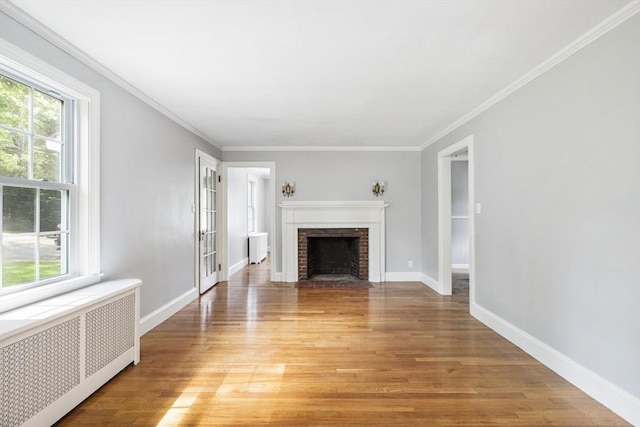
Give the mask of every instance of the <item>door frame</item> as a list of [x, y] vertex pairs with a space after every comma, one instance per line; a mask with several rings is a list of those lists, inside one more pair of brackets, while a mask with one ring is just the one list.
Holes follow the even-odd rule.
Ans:
[[474, 183], [475, 179], [474, 152], [474, 136], [470, 135], [438, 152], [438, 270], [439, 274], [438, 281], [438, 292], [443, 295], [452, 295], [452, 286], [451, 221], [451, 162], [454, 155], [464, 151], [468, 153], [468, 218], [469, 244], [469, 297], [470, 305], [475, 304], [475, 204]]
[[222, 177], [222, 184], [220, 190], [221, 197], [220, 212], [220, 236], [222, 244], [220, 258], [222, 266], [220, 270], [221, 276], [221, 281], [227, 281], [229, 277], [228, 273], [229, 271], [228, 258], [229, 250], [228, 227], [228, 184], [227, 173], [229, 168], [266, 168], [270, 169], [270, 183], [269, 187], [270, 195], [270, 220], [271, 224], [270, 249], [271, 264], [270, 271], [270, 281], [277, 281], [276, 266], [278, 247], [277, 241], [278, 235], [276, 227], [276, 162], [270, 161], [232, 161], [230, 162], [222, 162], [222, 167], [220, 173]]
[[[191, 209], [194, 216], [194, 235], [195, 277], [194, 284], [199, 296], [200, 294], [200, 205], [200, 159], [204, 158], [216, 164], [217, 175], [220, 176], [220, 169], [221, 161], [203, 151], [196, 149], [195, 152], [194, 189], [194, 202]], [[221, 264], [220, 260], [222, 249], [220, 244], [221, 240], [220, 235], [220, 214], [216, 215], [216, 246], [218, 254], [218, 263]], [[216, 205], [220, 211], [220, 186], [216, 193], [217, 198]], [[219, 268], [218, 273], [217, 283], [222, 282], [221, 271]]]

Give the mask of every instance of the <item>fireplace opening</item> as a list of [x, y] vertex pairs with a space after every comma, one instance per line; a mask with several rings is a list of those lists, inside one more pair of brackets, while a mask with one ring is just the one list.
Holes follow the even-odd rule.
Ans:
[[359, 278], [359, 238], [355, 237], [308, 237], [307, 274], [309, 278], [320, 275], [324, 276], [328, 275], [351, 276], [355, 278]]
[[313, 279], [345, 279], [350, 276], [355, 279], [368, 280], [369, 258], [368, 228], [323, 228], [321, 229], [298, 229], [298, 280]]

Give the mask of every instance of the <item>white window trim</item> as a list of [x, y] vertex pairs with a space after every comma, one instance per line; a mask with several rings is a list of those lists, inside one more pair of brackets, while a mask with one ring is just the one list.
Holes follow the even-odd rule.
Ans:
[[0, 37], [0, 62], [9, 69], [20, 74], [41, 85], [58, 88], [77, 101], [76, 108], [77, 129], [74, 139], [74, 174], [77, 184], [77, 201], [75, 211], [71, 213], [75, 237], [72, 243], [70, 263], [73, 269], [70, 278], [49, 284], [7, 293], [0, 298], [0, 313], [47, 298], [99, 282], [100, 278], [100, 120], [100, 93], [92, 88]]
[[249, 194], [251, 197], [251, 205], [247, 204], [247, 210], [253, 209], [253, 222], [250, 227], [248, 222], [247, 225], [248, 234], [250, 234], [258, 232], [257, 222], [257, 189], [258, 181], [256, 177], [252, 175], [248, 175], [247, 180], [248, 178], [248, 184], [247, 188], [249, 193], [249, 184], [253, 184], [253, 194]]

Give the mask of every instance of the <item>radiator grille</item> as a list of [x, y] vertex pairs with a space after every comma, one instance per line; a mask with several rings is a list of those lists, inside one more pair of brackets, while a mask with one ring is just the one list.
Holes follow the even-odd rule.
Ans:
[[60, 324], [0, 349], [1, 377], [0, 426], [5, 427], [19, 426], [80, 383], [80, 318], [76, 317]]
[[86, 316], [86, 377], [93, 375], [126, 351], [134, 346], [135, 304], [135, 295], [132, 294], [89, 312]]

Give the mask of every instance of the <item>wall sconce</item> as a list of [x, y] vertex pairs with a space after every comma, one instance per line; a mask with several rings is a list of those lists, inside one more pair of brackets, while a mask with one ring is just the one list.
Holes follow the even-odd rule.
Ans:
[[283, 196], [287, 197], [291, 197], [295, 192], [295, 182], [290, 183], [288, 182], [284, 182], [282, 186], [282, 192]]
[[372, 192], [376, 197], [378, 197], [384, 194], [384, 182], [382, 181], [377, 181], [373, 183]]

